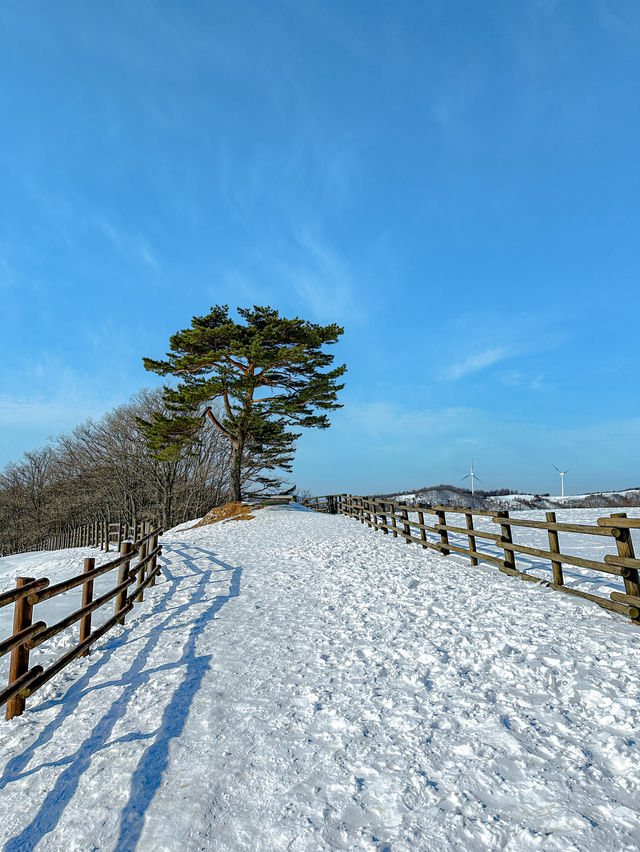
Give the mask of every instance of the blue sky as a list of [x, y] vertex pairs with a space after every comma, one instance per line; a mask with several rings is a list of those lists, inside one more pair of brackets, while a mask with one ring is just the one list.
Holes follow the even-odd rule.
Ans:
[[558, 492], [554, 465], [573, 469], [565, 481], [568, 492], [640, 485], [638, 358], [640, 163], [640, 5], [635, 0], [355, 2], [236, 2], [84, 0], [5, 0], [0, 7], [0, 335], [0, 465], [126, 400], [139, 388], [160, 381], [143, 370], [141, 356], [161, 357], [172, 333], [215, 304], [268, 304], [319, 323], [340, 322], [346, 331], [334, 354], [348, 364], [347, 384], [331, 430], [308, 432], [300, 441], [293, 480], [312, 491], [384, 491], [459, 480], [473, 459], [483, 486]]

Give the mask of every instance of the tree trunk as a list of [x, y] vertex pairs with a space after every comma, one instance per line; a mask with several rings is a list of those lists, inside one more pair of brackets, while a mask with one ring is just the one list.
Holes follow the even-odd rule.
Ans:
[[232, 443], [231, 460], [229, 498], [230, 502], [240, 502], [242, 498], [241, 495], [241, 461], [244, 443], [241, 439]]
[[165, 490], [163, 495], [162, 508], [162, 523], [163, 529], [167, 530], [172, 526], [173, 518], [173, 495], [171, 490]]

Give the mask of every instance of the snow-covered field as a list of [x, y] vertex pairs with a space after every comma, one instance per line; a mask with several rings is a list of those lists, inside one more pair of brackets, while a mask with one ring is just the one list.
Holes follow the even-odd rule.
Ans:
[[[470, 569], [464, 557], [445, 557], [372, 530], [346, 517], [275, 508], [258, 512], [254, 520], [172, 532], [163, 536], [165, 575], [122, 627], [101, 640], [89, 658], [75, 662], [33, 697], [24, 716], [0, 724], [0, 839], [4, 850], [394, 850], [632, 850], [640, 844], [638, 745], [640, 714], [640, 631], [630, 623], [591, 604], [505, 576], [487, 564]], [[0, 558], [0, 576], [75, 574], [84, 554], [80, 550]], [[591, 556], [606, 539], [589, 539]]]
[[[564, 563], [563, 572], [565, 585], [586, 592], [608, 598], [611, 591], [624, 591], [624, 581], [618, 576]], [[597, 536], [558, 532], [560, 551], [565, 554], [600, 561], [608, 554], [617, 554], [615, 540], [610, 536]], [[596, 509], [568, 509], [555, 511], [557, 522], [597, 526], [598, 518], [607, 517], [614, 510]], [[549, 551], [548, 531], [512, 526], [512, 535], [515, 543]], [[516, 553], [516, 565], [519, 570], [552, 581], [552, 570], [550, 562], [542, 558]], [[547, 513], [543, 510], [511, 511], [510, 518], [545, 521]], [[501, 530], [489, 517], [475, 516], [474, 527], [495, 533]], [[480, 550], [503, 558], [504, 551], [494, 547], [490, 541], [483, 541], [478, 537], [476, 544]], [[451, 513], [447, 515], [447, 524], [464, 527], [464, 516]], [[457, 534], [449, 534], [452, 542], [468, 548], [468, 537]], [[631, 531], [636, 553], [640, 555], [640, 531]], [[640, 517], [640, 507], [624, 508], [629, 517]]]
[[415, 492], [395, 495], [390, 499], [411, 505], [422, 504], [430, 505], [439, 504], [447, 506], [469, 506], [491, 510], [507, 509], [511, 510], [554, 509], [574, 509], [584, 507], [599, 508], [603, 515], [615, 511], [626, 510], [626, 506], [640, 503], [640, 489], [636, 488], [619, 491], [599, 492], [565, 495], [544, 495], [516, 493], [490, 496], [479, 494], [474, 498], [470, 492], [461, 492], [451, 486], [444, 485]]
[[[15, 587], [15, 577], [20, 576], [38, 578], [47, 577], [52, 584], [82, 573], [85, 557], [93, 557], [97, 566], [115, 559], [119, 554], [112, 549], [108, 554], [89, 547], [78, 547], [49, 552], [35, 552], [0, 558], [0, 591], [6, 591]], [[82, 605], [82, 586], [68, 592], [36, 605], [33, 615], [33, 621], [44, 621], [50, 626]], [[30, 657], [30, 663], [46, 665], [59, 657], [68, 648], [78, 641], [79, 628], [78, 624], [33, 650]], [[94, 580], [94, 599], [108, 591], [117, 584], [118, 568]], [[13, 605], [0, 609], [0, 639], [12, 633]], [[115, 601], [108, 603], [93, 614], [92, 621], [94, 629], [98, 627], [114, 614]], [[0, 659], [0, 683], [5, 684], [8, 675], [9, 655]]]

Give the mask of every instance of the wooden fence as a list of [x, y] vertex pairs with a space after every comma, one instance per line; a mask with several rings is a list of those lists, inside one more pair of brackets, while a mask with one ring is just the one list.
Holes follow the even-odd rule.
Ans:
[[[454, 553], [468, 557], [472, 567], [483, 561], [497, 566], [502, 573], [541, 583], [549, 587], [596, 603], [605, 609], [625, 615], [640, 624], [640, 559], [635, 558], [631, 529], [640, 529], [640, 518], [628, 518], [625, 512], [599, 518], [596, 525], [564, 523], [557, 522], [555, 512], [546, 512], [546, 521], [511, 518], [508, 511], [483, 511], [443, 506], [425, 507], [411, 507], [399, 502], [343, 494], [318, 497], [303, 501], [308, 507], [320, 512], [344, 514], [388, 535], [404, 538], [406, 542], [433, 549], [445, 556]], [[621, 577], [624, 582], [625, 592], [611, 592], [609, 598], [568, 587], [564, 582], [563, 563]], [[618, 554], [606, 555], [603, 560], [587, 559], [560, 551], [558, 532], [612, 538]], [[550, 562], [553, 580], [549, 582], [518, 569], [516, 554], [538, 557]], [[548, 549], [535, 548], [514, 542], [514, 528], [532, 528], [548, 532]], [[474, 524], [474, 517], [488, 518], [495, 526], [495, 531], [479, 530]], [[449, 533], [466, 538], [468, 546], [452, 543]], [[447, 513], [465, 517], [458, 522], [447, 523]], [[425, 523], [425, 516], [435, 516], [435, 523]], [[480, 549], [478, 542], [487, 547], [491, 550]]]
[[4, 555], [13, 555], [17, 553], [40, 551], [49, 551], [68, 548], [81, 547], [98, 547], [108, 553], [112, 543], [119, 552], [123, 540], [130, 538], [136, 539], [142, 536], [143, 522], [129, 523], [124, 521], [110, 522], [104, 520], [76, 526], [67, 526], [62, 531], [46, 536], [33, 546], [14, 551]]
[[[18, 577], [15, 589], [0, 594], [0, 608], [14, 603], [13, 634], [0, 642], [0, 657], [11, 652], [9, 679], [8, 686], [0, 692], [0, 706], [7, 702], [6, 718], [10, 719], [24, 711], [26, 699], [78, 657], [87, 655], [91, 645], [118, 624], [124, 624], [126, 615], [134, 607], [134, 602], [143, 600], [144, 589], [154, 584], [160, 569], [156, 559], [163, 549], [157, 542], [162, 530], [143, 523], [138, 541], [120, 541], [120, 554], [116, 559], [95, 568], [95, 558], [85, 558], [83, 573], [50, 586], [49, 578]], [[79, 642], [55, 662], [46, 668], [39, 665], [29, 668], [29, 651], [80, 621]], [[68, 592], [82, 585], [81, 607], [49, 627], [44, 621], [34, 621], [33, 610], [37, 604]], [[118, 568], [117, 584], [99, 597], [93, 598], [94, 579]], [[114, 615], [94, 631], [91, 627], [92, 614], [115, 598]], [[130, 564], [136, 555], [138, 560], [134, 567]], [[129, 592], [129, 587], [135, 583], [135, 587]]]

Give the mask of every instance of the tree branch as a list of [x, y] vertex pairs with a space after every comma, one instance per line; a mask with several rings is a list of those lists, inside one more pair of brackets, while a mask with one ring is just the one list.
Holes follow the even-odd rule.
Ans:
[[211, 407], [207, 407], [204, 412], [202, 416], [208, 416], [210, 420], [214, 423], [217, 428], [231, 440], [234, 440], [234, 437], [229, 430], [226, 429], [217, 419], [213, 414]]

